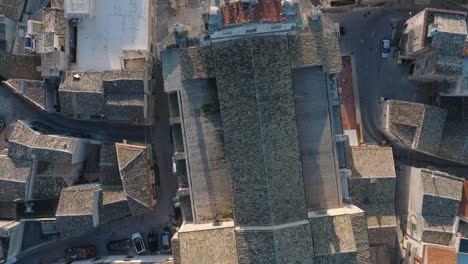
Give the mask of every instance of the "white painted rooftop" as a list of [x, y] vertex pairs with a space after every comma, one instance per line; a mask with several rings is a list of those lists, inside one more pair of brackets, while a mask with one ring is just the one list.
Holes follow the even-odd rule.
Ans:
[[71, 70], [102, 70], [121, 69], [120, 57], [123, 53], [123, 49], [138, 49], [149, 50], [149, 0], [92, 0], [93, 4], [94, 17], [90, 16], [83, 17], [81, 21], [78, 25], [77, 48], [77, 63], [71, 66]]

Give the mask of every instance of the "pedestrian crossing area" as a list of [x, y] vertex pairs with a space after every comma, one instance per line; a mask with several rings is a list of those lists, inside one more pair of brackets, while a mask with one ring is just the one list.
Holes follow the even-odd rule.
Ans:
[[3, 114], [12, 113], [12, 105], [10, 101], [9, 100], [9, 96], [7, 95], [2, 95], [4, 96], [0, 96], [0, 114]]

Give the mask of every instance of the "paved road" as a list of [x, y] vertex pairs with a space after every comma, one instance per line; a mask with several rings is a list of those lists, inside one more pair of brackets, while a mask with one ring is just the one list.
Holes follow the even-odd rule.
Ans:
[[23, 120], [34, 121], [42, 124], [46, 133], [67, 135], [79, 137], [88, 136], [94, 139], [121, 142], [124, 138], [131, 141], [144, 142], [148, 139], [151, 132], [151, 128], [147, 126], [120, 124], [100, 122], [87, 121], [68, 119], [56, 114], [50, 114], [45, 111], [41, 111], [31, 103], [22, 97], [12, 91], [4, 85], [0, 84], [0, 119], [4, 120], [8, 124], [12, 124], [18, 120]]
[[357, 77], [357, 87], [358, 87], [363, 137], [364, 142], [381, 144], [385, 139], [378, 130], [379, 114], [379, 107], [378, 98], [382, 96], [395, 99], [427, 103], [430, 95], [432, 91], [431, 87], [426, 87], [414, 82], [408, 80], [409, 67], [406, 65], [397, 65], [392, 58], [386, 59], [382, 59], [380, 53], [380, 41], [383, 39], [391, 39], [392, 30], [391, 25], [401, 20], [407, 19], [409, 15], [407, 11], [400, 11], [381, 8], [374, 8], [335, 14], [326, 14], [334, 21], [340, 23], [344, 28], [346, 32], [341, 42], [342, 53], [354, 56], [356, 69], [355, 70]]
[[[346, 32], [341, 42], [342, 53], [354, 55], [357, 79], [362, 127], [363, 138], [365, 143], [388, 145], [378, 127], [380, 121], [378, 97], [382, 96], [394, 99], [425, 103], [429, 103], [430, 97], [434, 92], [433, 86], [410, 81], [407, 77], [409, 69], [408, 65], [396, 65], [393, 59], [381, 59], [380, 54], [380, 40], [391, 38], [391, 24], [402, 20], [406, 20], [409, 16], [409, 10], [405, 11], [385, 8], [374, 8], [334, 14], [326, 13], [327, 16], [344, 27]], [[400, 162], [409, 162], [414, 165], [423, 164], [448, 171], [461, 176], [467, 175], [468, 170], [459, 164], [431, 156], [393, 147], [395, 158]], [[444, 1], [434, 1], [434, 6], [440, 8], [461, 9]]]

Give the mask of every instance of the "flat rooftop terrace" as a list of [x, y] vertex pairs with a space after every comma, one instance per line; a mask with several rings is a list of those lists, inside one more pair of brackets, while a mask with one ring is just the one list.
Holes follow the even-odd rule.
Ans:
[[77, 63], [71, 66], [71, 70], [102, 70], [121, 69], [120, 57], [123, 53], [123, 49], [136, 49], [149, 50], [149, 10], [150, 6], [148, 0], [100, 0], [94, 2], [94, 17], [90, 16], [85, 17], [78, 23], [77, 38]]

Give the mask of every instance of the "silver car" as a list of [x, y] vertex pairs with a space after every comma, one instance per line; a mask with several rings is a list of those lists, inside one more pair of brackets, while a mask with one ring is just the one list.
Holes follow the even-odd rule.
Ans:
[[132, 234], [132, 241], [134, 245], [136, 253], [140, 255], [146, 252], [146, 248], [142, 237], [140, 233], [139, 232], [135, 232], [137, 233]]
[[382, 40], [381, 43], [381, 57], [385, 59], [387, 59], [389, 56], [391, 50], [390, 47], [390, 40]]

